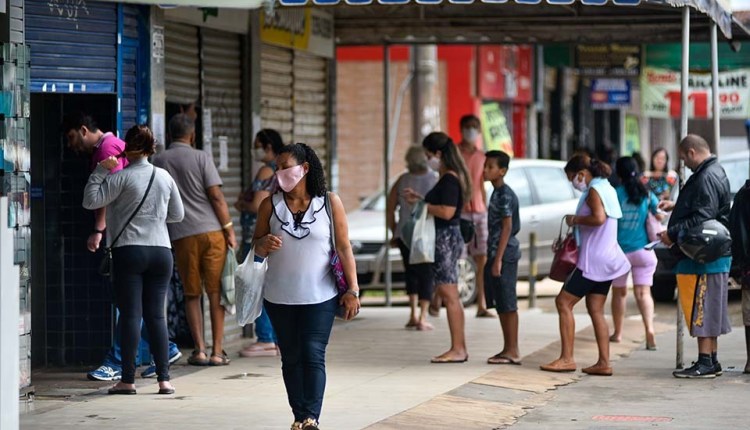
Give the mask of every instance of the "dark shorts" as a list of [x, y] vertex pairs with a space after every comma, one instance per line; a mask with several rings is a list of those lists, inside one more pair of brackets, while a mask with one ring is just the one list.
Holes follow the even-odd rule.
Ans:
[[517, 311], [517, 292], [516, 288], [517, 284], [518, 262], [503, 262], [501, 269], [501, 273], [499, 277], [492, 276], [492, 260], [489, 259], [484, 269], [485, 295], [488, 308], [493, 306], [499, 314]]
[[594, 281], [584, 277], [580, 269], [576, 268], [563, 285], [563, 290], [577, 297], [581, 298], [589, 294], [594, 294], [607, 295], [609, 291], [612, 281]]
[[398, 241], [405, 271], [406, 292], [410, 295], [418, 295], [420, 300], [431, 300], [433, 289], [433, 276], [431, 263], [417, 264], [412, 265], [408, 263], [410, 254], [408, 248], [400, 238]]
[[457, 264], [465, 246], [458, 225], [454, 225], [448, 227], [436, 229], [435, 261], [432, 265], [435, 286], [457, 284], [458, 280], [458, 268]]

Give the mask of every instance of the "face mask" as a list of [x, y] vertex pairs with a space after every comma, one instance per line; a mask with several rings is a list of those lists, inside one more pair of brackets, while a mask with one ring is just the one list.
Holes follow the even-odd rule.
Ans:
[[579, 181], [579, 177], [577, 174], [573, 179], [572, 183], [575, 189], [580, 190], [578, 191], [584, 192], [587, 188], [588, 187], [585, 181], [585, 179], [580, 179]]
[[441, 161], [439, 158], [435, 157], [431, 157], [427, 159], [427, 166], [431, 168], [432, 170], [437, 171], [440, 169], [441, 165]]
[[465, 141], [471, 143], [475, 143], [479, 136], [479, 133], [477, 129], [472, 128], [462, 129], [462, 136]]
[[254, 148], [254, 152], [253, 156], [255, 161], [258, 162], [263, 161], [266, 155], [266, 151], [262, 148]]
[[297, 185], [302, 179], [305, 175], [304, 167], [302, 165], [299, 165], [285, 169], [277, 171], [276, 174], [277, 180], [280, 187], [284, 192], [291, 192]]

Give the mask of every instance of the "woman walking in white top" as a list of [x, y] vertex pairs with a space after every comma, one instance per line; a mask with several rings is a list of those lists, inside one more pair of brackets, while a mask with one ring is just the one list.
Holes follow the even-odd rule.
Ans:
[[[317, 430], [326, 381], [325, 353], [337, 309], [341, 306], [345, 320], [357, 316], [360, 306], [355, 263], [349, 239], [345, 210], [338, 196], [329, 192], [331, 208], [326, 208], [326, 183], [323, 168], [315, 152], [305, 144], [298, 143], [285, 146], [277, 157], [277, 180], [281, 190], [261, 203], [254, 237], [256, 262], [269, 258], [264, 288], [264, 304], [276, 332], [282, 361], [282, 372], [290, 406], [294, 415], [292, 430]], [[349, 290], [339, 298], [329, 262], [332, 249], [331, 221], [335, 228], [335, 246], [340, 258]]]

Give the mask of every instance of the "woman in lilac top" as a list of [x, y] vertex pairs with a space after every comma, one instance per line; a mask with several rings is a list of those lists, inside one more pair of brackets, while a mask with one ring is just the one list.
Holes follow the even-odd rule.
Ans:
[[574, 187], [583, 192], [575, 215], [566, 215], [566, 224], [573, 226], [578, 246], [578, 262], [576, 268], [566, 281], [556, 299], [556, 305], [560, 318], [561, 353], [559, 358], [550, 363], [540, 366], [542, 370], [556, 372], [569, 372], [577, 369], [574, 357], [575, 320], [573, 314], [573, 307], [585, 296], [587, 309], [593, 323], [599, 354], [597, 363], [581, 370], [586, 374], [612, 376], [612, 369], [609, 362], [609, 342], [608, 327], [604, 314], [604, 307], [612, 280], [630, 271], [630, 264], [617, 241], [617, 220], [623, 217], [616, 192], [607, 179], [611, 174], [611, 169], [607, 164], [584, 155], [576, 155], [567, 163], [565, 170]]

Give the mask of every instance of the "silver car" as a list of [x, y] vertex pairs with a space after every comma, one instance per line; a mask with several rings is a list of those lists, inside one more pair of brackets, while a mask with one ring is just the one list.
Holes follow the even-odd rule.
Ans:
[[[529, 233], [536, 232], [538, 274], [540, 278], [549, 273], [553, 255], [551, 247], [559, 233], [562, 217], [575, 212], [579, 194], [568, 181], [563, 169], [566, 162], [549, 160], [513, 159], [505, 180], [518, 196], [520, 209], [521, 229], [518, 235], [523, 256], [519, 264], [519, 277], [529, 277]], [[403, 289], [405, 285], [403, 264], [398, 249], [385, 247], [385, 196], [381, 191], [362, 202], [361, 208], [348, 214], [349, 236], [353, 246], [361, 290], [385, 290], [386, 250], [390, 261], [393, 288]], [[476, 268], [471, 258], [463, 257], [458, 261], [460, 297], [465, 306], [476, 300]], [[484, 185], [489, 199], [492, 193], [492, 185], [488, 181]]]

